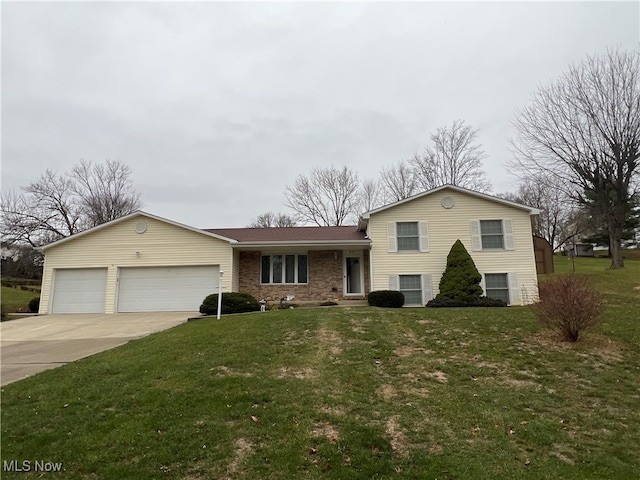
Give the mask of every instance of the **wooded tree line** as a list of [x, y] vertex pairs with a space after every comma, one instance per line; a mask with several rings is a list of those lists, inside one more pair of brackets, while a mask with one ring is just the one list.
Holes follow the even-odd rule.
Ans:
[[[640, 156], [640, 53], [609, 50], [604, 55], [590, 56], [535, 92], [529, 105], [517, 110], [513, 124], [517, 133], [511, 141], [513, 155], [508, 166], [520, 179], [517, 191], [493, 194], [542, 210], [533, 220], [533, 234], [545, 237], [555, 248], [579, 234], [601, 239], [605, 235], [610, 246], [613, 268], [623, 267], [621, 240], [640, 224], [638, 179]], [[450, 184], [486, 193], [491, 192], [491, 184], [483, 170], [482, 162], [487, 157], [478, 141], [478, 131], [460, 119], [431, 133], [424, 150], [381, 169], [377, 177], [361, 179], [350, 167], [316, 167], [307, 175], [301, 174], [284, 191], [285, 203], [291, 213], [268, 212], [258, 216], [249, 227], [293, 226], [300, 224], [327, 226], [354, 223], [363, 212], [445, 184]], [[133, 187], [130, 167], [119, 161], [107, 161], [103, 164], [81, 161], [69, 172], [61, 174], [48, 170], [36, 181], [16, 192], [2, 193], [2, 241], [7, 244], [37, 246], [62, 238], [133, 212], [140, 207], [140, 196]]]

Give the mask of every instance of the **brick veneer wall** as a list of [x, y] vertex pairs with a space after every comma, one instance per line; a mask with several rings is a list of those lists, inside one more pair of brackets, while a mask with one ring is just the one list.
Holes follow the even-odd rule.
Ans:
[[[242, 251], [239, 255], [239, 291], [251, 294], [256, 298], [274, 302], [288, 295], [295, 295], [295, 300], [302, 301], [329, 301], [343, 298], [343, 252], [339, 250], [329, 250], [325, 251], [308, 251], [308, 283], [303, 285], [289, 284], [260, 284], [261, 251]], [[369, 250], [363, 250], [365, 293], [368, 293], [369, 277]], [[349, 298], [364, 298], [364, 296], [358, 297], [349, 296]]]

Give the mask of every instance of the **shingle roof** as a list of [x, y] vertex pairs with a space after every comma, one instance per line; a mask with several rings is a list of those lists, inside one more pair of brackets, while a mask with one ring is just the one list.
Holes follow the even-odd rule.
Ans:
[[242, 243], [296, 242], [341, 242], [339, 241], [351, 242], [355, 241], [366, 242], [367, 240], [365, 232], [359, 231], [357, 226], [310, 227], [282, 227], [260, 228], [237, 228], [215, 229], [205, 229], [205, 231], [211, 233], [235, 240]]

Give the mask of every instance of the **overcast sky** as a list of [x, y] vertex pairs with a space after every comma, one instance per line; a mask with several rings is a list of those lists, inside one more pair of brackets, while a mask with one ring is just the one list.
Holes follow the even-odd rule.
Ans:
[[505, 169], [515, 109], [526, 105], [537, 86], [546, 84], [589, 54], [601, 54], [608, 48], [639, 49], [640, 6], [638, 1], [620, 2], [324, 3], [185, 3], [146, 2], [2, 3], [2, 190], [28, 185], [49, 167], [64, 173], [79, 160], [119, 159], [132, 167], [135, 187], [141, 192], [144, 211], [200, 228], [243, 227], [264, 211], [284, 211], [284, 189], [300, 174], [308, 174], [314, 166], [348, 165], [363, 179], [378, 176], [381, 169], [424, 150], [431, 132], [460, 118], [479, 130], [478, 140], [488, 156], [484, 165], [496, 192], [514, 190], [517, 182]]

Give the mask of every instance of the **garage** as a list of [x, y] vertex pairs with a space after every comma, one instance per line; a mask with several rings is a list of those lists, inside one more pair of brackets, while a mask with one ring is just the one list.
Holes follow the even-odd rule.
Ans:
[[219, 266], [210, 266], [143, 267], [137, 268], [119, 268], [117, 312], [172, 311], [198, 311], [203, 299], [209, 294], [218, 292]]
[[105, 313], [105, 300], [107, 273], [107, 268], [87, 268], [85, 269], [56, 269], [54, 273], [53, 288], [53, 299], [51, 313]]

